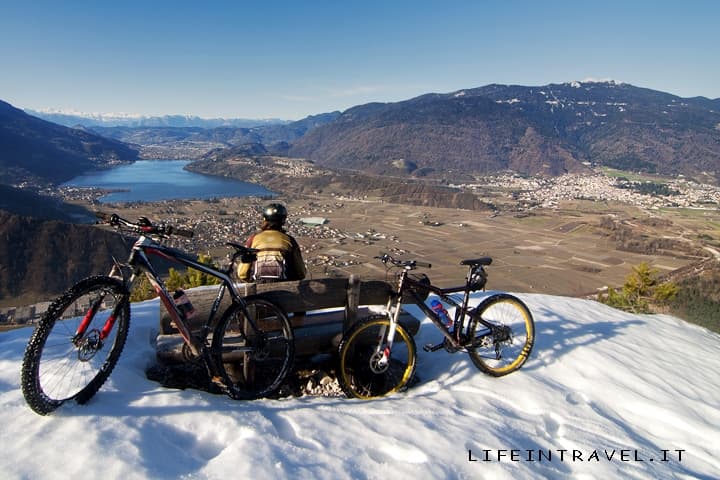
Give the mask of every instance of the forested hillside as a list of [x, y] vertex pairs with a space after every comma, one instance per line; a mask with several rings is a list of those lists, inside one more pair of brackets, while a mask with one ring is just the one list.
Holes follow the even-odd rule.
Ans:
[[0, 210], [0, 299], [15, 298], [14, 305], [23, 303], [16, 300], [26, 298], [29, 303], [43, 299], [49, 299], [63, 291], [74, 282], [84, 277], [94, 274], [107, 274], [112, 254], [124, 261], [128, 251], [120, 238], [116, 233], [103, 230], [90, 225], [79, 225], [56, 221], [45, 221], [10, 214]]
[[7, 103], [0, 100], [0, 184], [9, 184], [29, 181], [59, 183], [70, 179], [88, 170], [105, 167], [109, 165], [136, 160], [138, 152], [124, 143], [104, 138], [85, 130], [64, 127], [29, 115]]
[[715, 180], [720, 171], [720, 99], [684, 98], [665, 93], [613, 82], [583, 83], [575, 82], [534, 87], [493, 85], [445, 94], [429, 94], [401, 102], [382, 104], [376, 103], [359, 106], [347, 110], [334, 121], [311, 131], [292, 145], [288, 155], [310, 159], [322, 165], [383, 173], [424, 175], [431, 174], [485, 173], [508, 169], [527, 174], [557, 174], [582, 171], [589, 163], [624, 169], [675, 175], [701, 176]]

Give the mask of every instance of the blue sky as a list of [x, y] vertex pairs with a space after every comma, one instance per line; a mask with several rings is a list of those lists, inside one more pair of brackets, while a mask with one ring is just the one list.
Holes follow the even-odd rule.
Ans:
[[430, 92], [449, 92], [493, 83], [539, 85], [590, 78], [617, 80], [682, 96], [720, 98], [720, 1], [547, 0], [405, 1], [401, 0], [325, 1], [162, 1], [0, 1], [0, 99], [22, 108], [151, 114], [190, 114], [205, 117], [277, 118], [295, 119], [375, 101], [399, 101]]

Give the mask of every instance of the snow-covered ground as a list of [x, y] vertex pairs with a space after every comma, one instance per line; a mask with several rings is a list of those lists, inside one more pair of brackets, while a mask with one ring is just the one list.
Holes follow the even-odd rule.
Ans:
[[[541, 295], [521, 295], [536, 319], [537, 339], [532, 356], [522, 369], [501, 379], [482, 375], [464, 354], [428, 353], [419, 350], [418, 384], [405, 393], [373, 401], [312, 397], [242, 402], [200, 391], [167, 389], [145, 378], [144, 370], [153, 361], [158, 309], [157, 300], [133, 305], [130, 335], [123, 356], [108, 382], [86, 406], [69, 405], [44, 418], [27, 408], [19, 388], [20, 364], [30, 328], [0, 334], [0, 479], [155, 478], [299, 478], [303, 479], [384, 478], [397, 479], [648, 478], [720, 478], [720, 336], [670, 316], [629, 315], [591, 301]], [[419, 346], [437, 340], [439, 333], [425, 323], [416, 340]]]

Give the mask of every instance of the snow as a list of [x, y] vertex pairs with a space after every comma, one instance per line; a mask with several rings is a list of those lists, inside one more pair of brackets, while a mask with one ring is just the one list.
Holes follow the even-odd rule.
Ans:
[[[121, 478], [125, 480], [151, 478], [248, 478], [352, 479], [361, 478], [426, 479], [631, 478], [635, 479], [720, 478], [720, 335], [667, 315], [631, 315], [588, 300], [542, 295], [521, 294], [536, 319], [537, 340], [531, 358], [522, 369], [502, 378], [491, 378], [478, 372], [465, 354], [418, 352], [419, 383], [404, 393], [372, 401], [310, 396], [278, 400], [236, 401], [201, 391], [167, 389], [145, 378], [144, 369], [153, 362], [158, 310], [157, 300], [132, 305], [132, 325], [124, 353], [108, 382], [87, 405], [66, 405], [47, 417], [38, 416], [27, 407], [19, 388], [20, 364], [30, 328], [0, 333], [0, 443], [3, 447], [0, 474], [3, 479]], [[413, 306], [408, 311], [424, 319], [417, 345], [437, 341], [439, 335]]]
[[516, 98], [511, 98], [513, 99], [505, 100], [496, 100], [496, 103], [506, 103], [511, 105], [515, 103], [518, 103], [522, 102], [520, 100]]
[[583, 83], [599, 83], [616, 84], [620, 84], [623, 82], [618, 82], [615, 80], [611, 78], [606, 77], [604, 78], [586, 77], [580, 82]]
[[42, 108], [37, 110], [39, 113], [78, 116], [100, 121], [106, 121], [125, 120], [130, 119], [134, 120], [143, 118], [144, 116], [136, 113], [120, 112], [105, 113], [95, 112], [85, 112], [72, 109], [48, 108]]

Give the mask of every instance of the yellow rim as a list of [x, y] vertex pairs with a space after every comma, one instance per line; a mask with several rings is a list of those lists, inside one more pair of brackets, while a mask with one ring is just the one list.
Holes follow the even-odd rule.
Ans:
[[493, 306], [504, 303], [510, 304], [514, 306], [516, 310], [520, 312], [524, 320], [526, 329], [527, 337], [521, 351], [513, 362], [503, 367], [497, 368], [489, 366], [486, 362], [481, 359], [479, 360], [490, 370], [497, 373], [505, 373], [515, 369], [526, 360], [530, 353], [534, 340], [534, 328], [527, 310], [517, 300], [510, 298], [505, 298], [490, 304]]
[[[400, 337], [407, 347], [408, 351], [408, 362], [404, 370], [402, 378], [395, 387], [382, 395], [364, 395], [360, 393], [354, 388], [350, 388], [354, 396], [357, 398], [366, 400], [389, 395], [396, 392], [405, 386], [408, 382], [414, 370], [416, 356], [413, 342], [406, 330], [402, 326], [398, 325], [396, 329], [395, 338]], [[384, 325], [389, 328], [390, 322], [388, 319], [376, 319], [363, 324], [362, 327], [357, 328], [347, 340], [346, 345], [352, 345], [361, 333], [374, 326]], [[341, 354], [340, 363], [340, 371], [345, 385], [351, 386], [352, 384], [347, 374], [345, 353], [350, 349], [346, 348]]]

